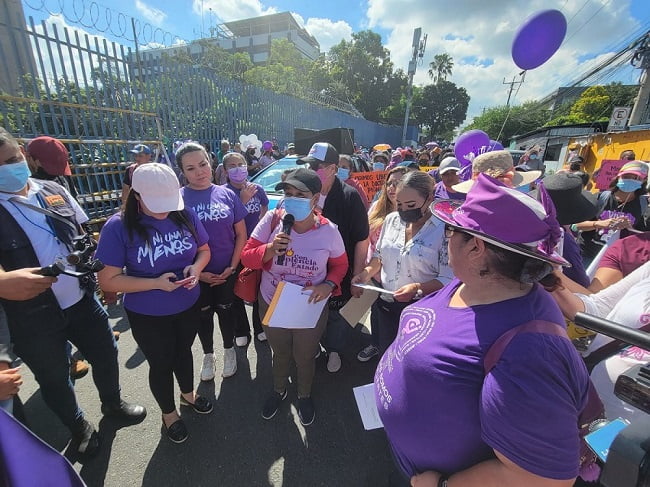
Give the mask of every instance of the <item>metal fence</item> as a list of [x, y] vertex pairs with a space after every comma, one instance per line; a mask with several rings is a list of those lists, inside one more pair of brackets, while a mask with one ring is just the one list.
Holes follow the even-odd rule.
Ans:
[[0, 124], [22, 141], [44, 134], [58, 138], [69, 148], [74, 183], [79, 193], [79, 200], [93, 221], [102, 221], [120, 206], [121, 174], [128, 164], [128, 149], [139, 141], [169, 150], [174, 140], [191, 139], [216, 146], [222, 138], [237, 140], [240, 135], [255, 133], [261, 140], [275, 138], [282, 144], [292, 141], [294, 128], [320, 129], [342, 127], [353, 129], [356, 142], [365, 145], [384, 142], [398, 145], [401, 135], [400, 127], [384, 126], [308, 101], [275, 93], [231, 79], [220, 79], [207, 69], [182, 65], [166, 59], [155, 59], [145, 52], [136, 54], [124, 46], [82, 33], [76, 29], [58, 28], [55, 24], [35, 23], [31, 17], [26, 21], [13, 15], [8, 2], [3, 0], [0, 4], [0, 51], [11, 82], [0, 83]]

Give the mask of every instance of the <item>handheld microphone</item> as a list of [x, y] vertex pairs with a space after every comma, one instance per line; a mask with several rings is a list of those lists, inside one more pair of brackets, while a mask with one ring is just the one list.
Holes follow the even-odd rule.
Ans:
[[[294, 215], [286, 213], [282, 220], [282, 232], [290, 235], [291, 229], [295, 222]], [[284, 253], [279, 255], [277, 259], [277, 265], [284, 265], [285, 255]], [[286, 248], [285, 251], [286, 253]]]

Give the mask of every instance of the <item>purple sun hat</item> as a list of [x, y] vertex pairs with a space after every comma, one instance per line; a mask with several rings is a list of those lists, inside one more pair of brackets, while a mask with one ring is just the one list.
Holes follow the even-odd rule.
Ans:
[[433, 203], [431, 208], [434, 215], [445, 223], [501, 248], [553, 264], [570, 267], [569, 263], [554, 251], [562, 235], [560, 226], [555, 217], [553, 206], [546, 207], [546, 202], [550, 203], [550, 198], [545, 198], [542, 203], [515, 189], [507, 187], [497, 180], [483, 173], [478, 176], [465, 201], [445, 200]]

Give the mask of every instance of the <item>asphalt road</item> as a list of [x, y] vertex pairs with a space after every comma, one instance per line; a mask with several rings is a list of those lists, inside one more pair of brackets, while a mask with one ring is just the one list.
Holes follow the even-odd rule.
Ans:
[[[271, 388], [271, 353], [268, 345], [256, 342], [238, 350], [238, 370], [235, 376], [224, 380], [219, 375], [222, 365], [222, 354], [217, 351], [217, 376], [214, 382], [200, 383], [198, 392], [214, 399], [215, 409], [211, 415], [198, 415], [185, 408], [181, 412], [190, 432], [189, 440], [178, 446], [161, 434], [160, 412], [148, 388], [148, 367], [131, 334], [127, 320], [120, 306], [110, 306], [111, 326], [122, 332], [119, 342], [119, 361], [122, 392], [126, 400], [144, 405], [148, 411], [147, 419], [139, 425], [123, 427], [117, 422], [102, 417], [97, 393], [90, 374], [76, 382], [75, 388], [87, 418], [99, 427], [102, 445], [99, 455], [83, 464], [76, 462], [75, 467], [89, 486], [164, 486], [173, 485], [210, 486], [387, 486], [393, 466], [383, 430], [364, 431], [351, 388], [372, 382], [377, 359], [361, 365], [354, 357], [369, 337], [355, 330], [341, 371], [335, 375], [326, 371], [324, 355], [318, 359], [313, 395], [316, 408], [316, 421], [308, 427], [301, 426], [295, 407], [296, 399], [295, 385], [289, 387], [289, 396], [276, 416], [270, 422], [261, 418], [261, 407]], [[32, 375], [25, 369], [25, 382], [20, 395], [25, 404], [26, 415], [33, 431], [56, 449], [63, 452], [69, 440], [68, 432], [43, 402]], [[198, 340], [194, 344], [195, 377], [198, 385], [202, 356]], [[215, 326], [215, 344], [220, 343], [218, 326]]]

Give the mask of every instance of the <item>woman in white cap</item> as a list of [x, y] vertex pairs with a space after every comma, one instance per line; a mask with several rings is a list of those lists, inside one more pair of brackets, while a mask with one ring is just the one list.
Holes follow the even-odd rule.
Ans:
[[162, 412], [163, 428], [171, 441], [181, 443], [188, 438], [187, 428], [176, 410], [173, 379], [175, 374], [181, 393], [180, 403], [201, 414], [211, 413], [213, 406], [209, 400], [195, 393], [193, 382], [193, 359], [191, 349], [199, 324], [199, 297], [198, 278], [210, 258], [207, 233], [194, 212], [184, 208], [177, 177], [170, 167], [159, 163], [149, 163], [138, 167], [133, 173], [131, 190], [122, 212], [111, 217], [103, 227], [95, 256], [106, 265], [98, 274], [100, 286], [105, 290], [124, 293], [124, 305], [134, 338], [149, 363], [149, 382], [151, 390]]

